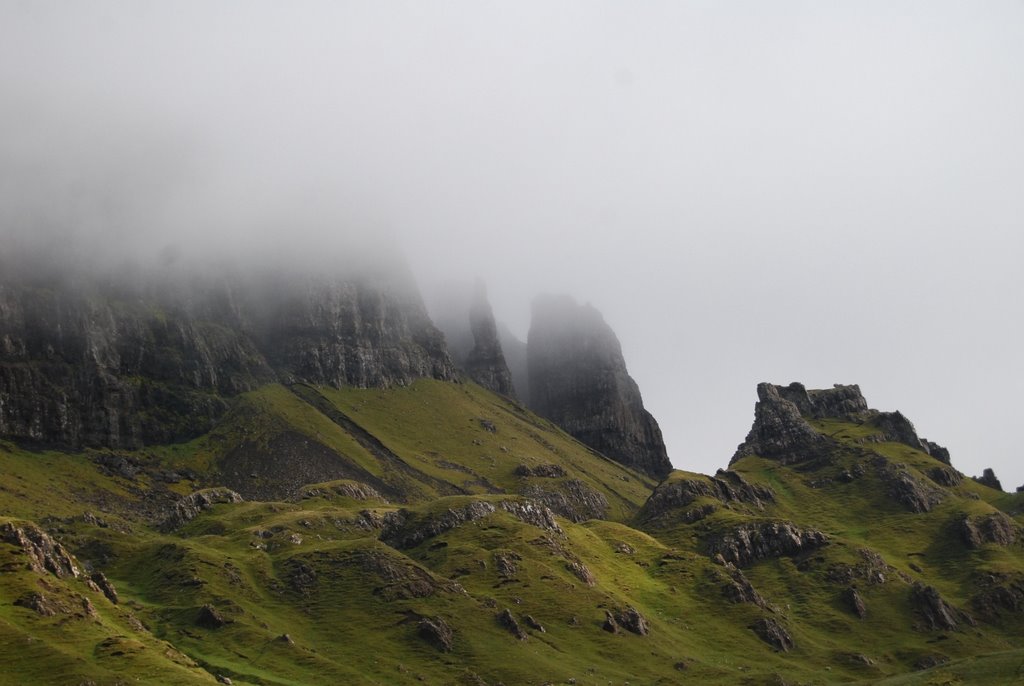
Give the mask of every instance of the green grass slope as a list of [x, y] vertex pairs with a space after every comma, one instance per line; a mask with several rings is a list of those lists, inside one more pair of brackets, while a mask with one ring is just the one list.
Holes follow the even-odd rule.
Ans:
[[[474, 385], [422, 381], [405, 388], [378, 390], [269, 386], [242, 396], [213, 431], [193, 441], [134, 452], [38, 453], [0, 442], [0, 526], [43, 529], [71, 555], [81, 574], [64, 577], [32, 561], [34, 548], [12, 534], [0, 542], [0, 659], [8, 683], [199, 684], [229, 679], [236, 684], [643, 684], [1012, 683], [1019, 677], [1024, 638], [1023, 500], [935, 470], [950, 468], [907, 446], [874, 441], [866, 427], [822, 420], [814, 428], [836, 441], [829, 455], [785, 466], [751, 455], [715, 478], [678, 471], [659, 485], [592, 452], [544, 420]], [[965, 522], [1009, 521], [1014, 541], [967, 541]], [[912, 483], [928, 504], [926, 512], [909, 508], [897, 483]], [[101, 571], [117, 590], [116, 604], [89, 578]], [[761, 636], [767, 628], [787, 634], [783, 646]], [[240, 501], [215, 488], [226, 484], [247, 497]], [[924, 597], [943, 602], [929, 615]], [[859, 617], [850, 592], [864, 605]]]

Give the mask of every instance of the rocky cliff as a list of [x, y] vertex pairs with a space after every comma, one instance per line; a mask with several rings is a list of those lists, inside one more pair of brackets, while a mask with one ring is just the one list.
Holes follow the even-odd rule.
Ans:
[[858, 386], [837, 384], [831, 389], [807, 390], [802, 383], [795, 382], [785, 386], [763, 383], [758, 384], [754, 423], [744, 442], [737, 447], [732, 463], [749, 454], [777, 460], [785, 464], [823, 456], [829, 452], [833, 442], [813, 428], [808, 420], [835, 419], [862, 425], [874, 431], [869, 440], [899, 442], [929, 454], [942, 462], [949, 464], [950, 457], [947, 449], [933, 442], [919, 437], [912, 423], [899, 412], [886, 412], [870, 409]]
[[517, 396], [509, 366], [506, 361], [493, 312], [483, 282], [478, 280], [472, 287], [461, 284], [448, 284], [434, 298], [432, 312], [434, 319], [444, 333], [455, 364], [477, 383], [488, 389], [513, 398]]
[[638, 386], [628, 374], [618, 339], [597, 310], [588, 305], [581, 306], [567, 296], [543, 296], [534, 300], [532, 320], [527, 347], [531, 409], [554, 422], [580, 441], [619, 462], [655, 477], [666, 476], [671, 468], [658, 423], [644, 407]]
[[185, 439], [206, 432], [227, 407], [225, 399], [272, 381], [301, 381], [329, 385], [383, 386], [404, 385], [419, 377], [450, 379], [456, 376], [441, 335], [431, 324], [417, 293], [402, 279], [296, 277], [280, 272], [217, 274], [92, 275], [84, 273], [33, 278], [28, 270], [19, 275], [5, 273], [0, 284], [0, 435], [20, 440], [71, 446], [136, 447]]

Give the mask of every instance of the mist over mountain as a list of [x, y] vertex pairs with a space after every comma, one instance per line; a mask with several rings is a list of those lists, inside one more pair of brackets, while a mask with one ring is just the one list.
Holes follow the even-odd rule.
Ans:
[[946, 2], [864, 9], [785, 3], [764, 6], [655, 3], [642, 9], [587, 3], [499, 8], [471, 3], [361, 7], [314, 2], [301, 12], [265, 3], [175, 3], [174, 7], [107, 0], [72, 8], [51, 2], [5, 3], [0, 10], [0, 78], [5, 96], [0, 123], [0, 254], [18, 245], [117, 272], [131, 259], [151, 266], [174, 254], [209, 260], [255, 254], [304, 266], [320, 259], [328, 269], [351, 241], [382, 236], [401, 246], [418, 282], [484, 277], [495, 319], [525, 340], [532, 296], [563, 292], [598, 307], [621, 341], [625, 360], [679, 465], [709, 472], [726, 463], [746, 425], [757, 379], [799, 379], [816, 388], [855, 381], [870, 389], [878, 407], [904, 409], [927, 435], [941, 435], [961, 469], [974, 473], [991, 464], [1006, 484], [1024, 483], [1015, 455], [1015, 388], [1023, 377], [1015, 296], [1024, 288], [1014, 257], [1021, 252], [1022, 103], [1020, 82], [1022, 8], [1001, 1], [982, 9]]

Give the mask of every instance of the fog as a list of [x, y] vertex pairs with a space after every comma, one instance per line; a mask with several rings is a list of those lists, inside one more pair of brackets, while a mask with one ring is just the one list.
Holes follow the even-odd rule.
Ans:
[[158, 254], [168, 246], [189, 255], [289, 252], [328, 259], [367, 237], [397, 242], [422, 285], [440, 280], [484, 278], [498, 319], [525, 338], [533, 295], [561, 291], [598, 308], [619, 335], [630, 370], [662, 427], [675, 466], [707, 473], [725, 465], [752, 422], [756, 382], [859, 383], [872, 407], [906, 413], [922, 435], [950, 448], [955, 466], [972, 475], [991, 465], [1008, 490], [1024, 483], [1019, 450], [1024, 226], [1024, 2], [958, 2], [478, 2], [63, 2], [0, 0], [0, 235], [6, 252], [23, 243], [90, 262]]

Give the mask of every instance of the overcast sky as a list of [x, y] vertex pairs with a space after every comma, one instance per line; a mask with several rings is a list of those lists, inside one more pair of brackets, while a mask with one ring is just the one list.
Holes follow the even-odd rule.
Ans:
[[534, 293], [564, 291], [596, 306], [619, 335], [631, 371], [662, 428], [675, 466], [709, 473], [726, 464], [752, 423], [756, 382], [859, 383], [873, 408], [904, 411], [923, 435], [950, 448], [955, 466], [972, 475], [992, 465], [1008, 490], [1024, 483], [1020, 454], [1024, 268], [1024, 2], [1016, 1], [528, 2], [63, 2], [0, 0], [0, 217], [6, 243], [31, 234], [87, 237], [101, 252], [127, 245], [146, 250], [174, 241], [195, 249], [265, 242], [269, 236], [317, 246], [354, 233], [397, 235], [420, 280], [484, 277], [498, 317], [525, 338]]

